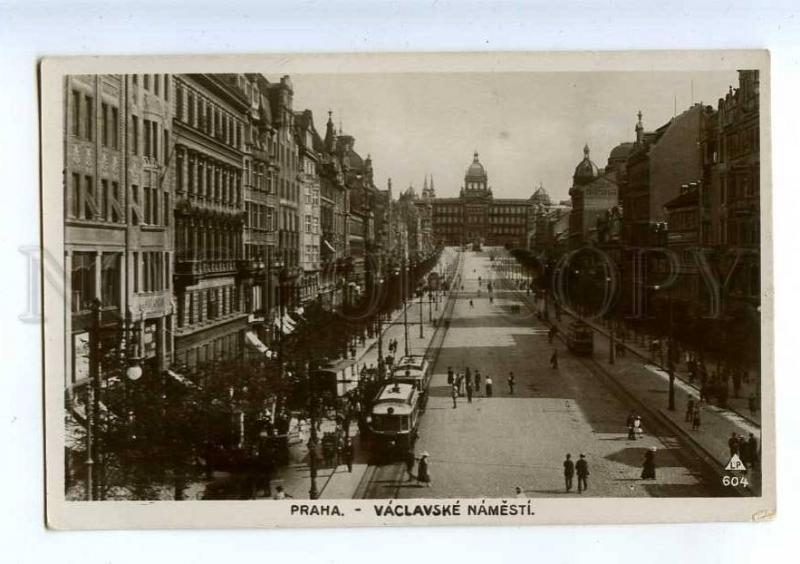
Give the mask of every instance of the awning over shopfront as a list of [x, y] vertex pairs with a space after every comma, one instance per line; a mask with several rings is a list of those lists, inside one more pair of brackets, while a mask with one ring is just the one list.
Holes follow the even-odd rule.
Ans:
[[296, 324], [287, 313], [283, 317], [283, 321], [281, 322], [280, 318], [276, 319], [274, 323], [275, 326], [278, 331], [282, 330], [285, 335], [291, 334], [296, 328]]
[[188, 379], [182, 375], [172, 370], [166, 370], [167, 375], [177, 382], [186, 387], [191, 388], [195, 387], [195, 384]]
[[273, 354], [270, 350], [258, 337], [253, 331], [248, 331], [244, 333], [247, 344], [268, 358], [272, 358]]

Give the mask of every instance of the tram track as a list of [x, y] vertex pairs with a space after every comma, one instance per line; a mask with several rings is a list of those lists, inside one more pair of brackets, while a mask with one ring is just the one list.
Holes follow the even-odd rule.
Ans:
[[[354, 494], [353, 499], [389, 498], [385, 495], [374, 495], [377, 486], [389, 483], [394, 484], [391, 499], [398, 498], [400, 490], [407, 482], [405, 478], [405, 465], [404, 461], [379, 464], [376, 460], [376, 464], [369, 464]], [[423, 355], [429, 360], [430, 371], [434, 370], [438, 361], [438, 357], [448, 329], [448, 322], [451, 318], [460, 292], [456, 289], [460, 287], [463, 271], [464, 257], [461, 253], [456, 273], [452, 280], [447, 300], [432, 337]], [[420, 422], [426, 413], [423, 408], [420, 417]]]

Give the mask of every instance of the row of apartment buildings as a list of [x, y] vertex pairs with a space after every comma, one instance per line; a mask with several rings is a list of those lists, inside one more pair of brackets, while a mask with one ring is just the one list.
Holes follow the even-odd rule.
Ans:
[[[574, 171], [570, 205], [554, 205], [548, 201], [537, 202], [529, 247], [536, 255], [557, 258], [567, 252], [591, 246], [601, 249], [613, 260], [621, 274], [621, 310], [636, 317], [658, 300], [658, 287], [668, 287], [670, 306], [685, 318], [726, 315], [758, 320], [760, 304], [760, 203], [759, 78], [757, 70], [741, 70], [738, 88], [731, 87], [714, 107], [696, 103], [653, 131], [646, 131], [639, 111], [633, 140], [621, 143], [611, 151], [605, 167], [599, 167], [591, 160], [589, 146]], [[720, 285], [719, 292], [709, 290], [714, 278]]]
[[102, 325], [108, 328], [136, 326], [143, 370], [162, 371], [173, 365], [189, 365], [239, 356], [251, 350], [264, 355], [281, 331], [289, 333], [307, 304], [316, 301], [325, 308], [336, 308], [364, 293], [371, 279], [391, 260], [428, 257], [434, 251], [429, 229], [421, 228], [421, 215], [414, 205], [392, 199], [391, 180], [386, 190], [376, 188], [371, 160], [354, 151], [355, 138], [337, 130], [329, 113], [324, 136], [317, 131], [311, 110], [295, 111], [293, 83], [287, 75], [274, 82], [259, 74], [141, 74], [68, 76], [65, 80], [64, 119], [65, 338], [68, 354], [65, 379], [68, 390], [88, 378], [88, 346], [93, 304], [99, 299]]

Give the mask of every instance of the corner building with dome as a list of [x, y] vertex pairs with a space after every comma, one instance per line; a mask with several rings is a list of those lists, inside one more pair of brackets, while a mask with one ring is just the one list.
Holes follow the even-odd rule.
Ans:
[[420, 204], [430, 209], [434, 242], [450, 245], [476, 244], [491, 246], [507, 246], [511, 248], [527, 248], [528, 234], [532, 232], [535, 207], [538, 199], [542, 197], [543, 189], [539, 188], [536, 194], [527, 199], [495, 198], [488, 182], [488, 174], [476, 151], [473, 156], [473, 160], [466, 170], [464, 181], [458, 197], [450, 198], [436, 198], [433, 182], [423, 190]]

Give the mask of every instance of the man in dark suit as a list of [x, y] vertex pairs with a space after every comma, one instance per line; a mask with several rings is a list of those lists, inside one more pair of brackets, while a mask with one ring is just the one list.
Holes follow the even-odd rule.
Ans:
[[575, 465], [575, 468], [578, 480], [578, 492], [581, 493], [584, 491], [588, 490], [587, 478], [589, 474], [588, 465], [586, 459], [585, 454], [581, 453], [579, 459]]
[[571, 458], [571, 454], [568, 453], [565, 460], [563, 464], [566, 490], [567, 492], [571, 491], [575, 469], [575, 465]]

